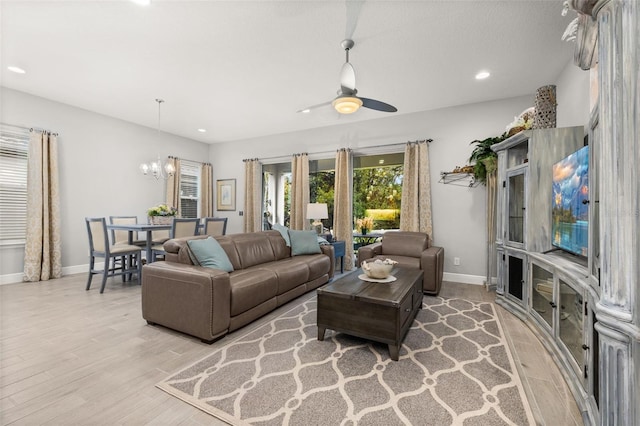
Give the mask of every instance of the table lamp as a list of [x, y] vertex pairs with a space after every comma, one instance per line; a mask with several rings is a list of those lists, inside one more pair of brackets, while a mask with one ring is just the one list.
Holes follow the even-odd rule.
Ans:
[[321, 219], [328, 219], [328, 209], [326, 203], [308, 203], [306, 213], [306, 219], [313, 220], [312, 227], [316, 230], [317, 234], [321, 234], [323, 229]]

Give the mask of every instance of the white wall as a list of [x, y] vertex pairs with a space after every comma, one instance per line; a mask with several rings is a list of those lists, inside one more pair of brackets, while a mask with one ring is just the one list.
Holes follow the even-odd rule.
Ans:
[[[365, 151], [369, 147], [430, 138], [434, 140], [430, 145], [430, 155], [434, 233], [434, 244], [445, 248], [445, 271], [453, 274], [474, 275], [476, 280], [485, 275], [486, 265], [486, 238], [485, 221], [486, 214], [485, 187], [470, 188], [438, 183], [441, 171], [451, 171], [456, 166], [464, 166], [472, 150], [471, 141], [502, 134], [515, 116], [533, 104], [533, 95], [504, 100], [468, 105], [412, 114], [393, 116], [362, 122], [334, 126], [216, 145], [212, 146], [210, 161], [213, 165], [215, 179], [237, 178], [237, 210], [243, 210], [244, 178], [243, 158], [286, 156], [302, 152], [327, 152], [326, 158], [335, 158], [335, 150], [344, 147], [349, 147], [357, 151]], [[221, 212], [217, 215], [229, 217], [228, 232], [242, 232], [242, 219], [237, 212]], [[459, 266], [453, 266], [453, 257], [458, 257], [462, 260]], [[401, 153], [405, 149], [401, 145], [398, 149]]]
[[[58, 133], [59, 152], [62, 240], [62, 263], [65, 272], [85, 272], [88, 261], [88, 240], [84, 218], [90, 216], [137, 215], [140, 221], [146, 221], [146, 209], [165, 200], [165, 183], [142, 175], [138, 169], [139, 164], [154, 159], [158, 155], [164, 158], [168, 155], [204, 162], [209, 158], [209, 145], [199, 142], [163, 133], [159, 138], [156, 130], [2, 87], [1, 91], [2, 103], [0, 122], [21, 126], [42, 128]], [[0, 247], [0, 277], [9, 274], [20, 274], [23, 268], [23, 246], [10, 247]]]

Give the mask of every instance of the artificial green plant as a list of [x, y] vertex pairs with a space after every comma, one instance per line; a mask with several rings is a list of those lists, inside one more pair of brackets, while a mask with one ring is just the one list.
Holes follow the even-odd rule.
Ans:
[[469, 163], [474, 164], [474, 172], [473, 172], [475, 180], [486, 185], [486, 181], [487, 175], [491, 170], [488, 171], [487, 166], [494, 167], [495, 163], [497, 160], [497, 155], [491, 148], [492, 145], [504, 141], [507, 137], [507, 133], [505, 133], [500, 136], [487, 138], [482, 140], [476, 140], [471, 142], [470, 145], [477, 144], [473, 150], [469, 159]]

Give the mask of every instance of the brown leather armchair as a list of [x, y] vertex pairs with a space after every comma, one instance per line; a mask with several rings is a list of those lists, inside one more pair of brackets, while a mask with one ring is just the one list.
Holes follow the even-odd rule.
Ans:
[[382, 241], [359, 248], [358, 253], [358, 263], [379, 259], [383, 260], [387, 258], [397, 261], [399, 266], [420, 269], [424, 271], [423, 282], [423, 292], [434, 295], [438, 294], [442, 285], [444, 258], [444, 248], [431, 246], [429, 237], [426, 233], [403, 231], [392, 231], [384, 234]]

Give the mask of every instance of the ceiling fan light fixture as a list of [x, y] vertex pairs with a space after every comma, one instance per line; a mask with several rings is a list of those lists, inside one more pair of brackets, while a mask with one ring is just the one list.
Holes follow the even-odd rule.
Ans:
[[355, 72], [353, 67], [349, 61], [349, 50], [353, 48], [354, 44], [353, 40], [347, 39], [342, 41], [342, 46], [345, 51], [346, 60], [342, 67], [340, 74], [340, 87], [337, 93], [337, 97], [331, 101], [316, 105], [297, 111], [299, 113], [307, 113], [316, 108], [323, 107], [331, 103], [335, 110], [341, 114], [351, 114], [356, 112], [361, 107], [367, 108], [373, 110], [392, 113], [397, 111], [396, 107], [374, 99], [366, 98], [361, 98], [356, 96], [358, 92], [356, 88], [355, 76]]
[[350, 114], [356, 112], [363, 104], [362, 100], [356, 97], [347, 96], [343, 96], [335, 99], [332, 104], [336, 111], [342, 114]]

